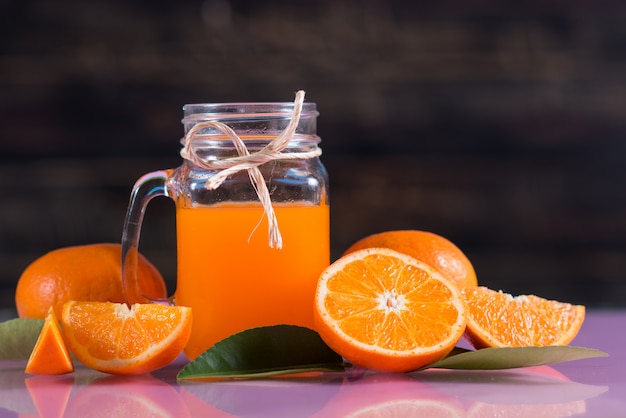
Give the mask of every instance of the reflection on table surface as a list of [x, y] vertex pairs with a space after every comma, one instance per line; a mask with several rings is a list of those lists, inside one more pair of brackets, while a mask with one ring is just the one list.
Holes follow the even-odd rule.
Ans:
[[1, 375], [0, 407], [24, 416], [43, 417], [77, 416], [84, 417], [115, 416], [153, 416], [174, 417], [197, 416], [226, 417], [302, 417], [432, 416], [459, 417], [503, 416], [564, 417], [586, 412], [586, 401], [607, 391], [608, 387], [574, 382], [553, 368], [546, 366], [514, 370], [489, 372], [473, 371], [469, 372], [436, 370], [410, 374], [340, 373], [326, 374], [313, 378], [176, 383], [174, 365], [156, 375], [128, 376], [110, 376], [79, 367], [74, 375], [56, 376], [24, 376], [22, 364], [16, 363], [14, 368], [6, 367]]
[[[430, 370], [406, 374], [385, 374], [354, 370], [343, 373], [332, 373], [306, 378], [188, 382], [176, 382], [176, 374], [184, 364], [181, 360], [152, 374], [137, 376], [113, 376], [97, 372], [78, 365], [76, 373], [60, 376], [31, 376], [23, 373], [25, 362], [0, 362], [0, 416], [41, 417], [77, 416], [84, 417], [134, 416], [183, 417], [383, 417], [387, 416], [408, 417], [523, 417], [620, 416], [626, 409], [626, 375], [622, 350], [607, 350], [602, 340], [591, 341], [595, 332], [589, 328], [588, 334], [582, 336], [580, 345], [597, 348], [609, 352], [610, 358], [592, 359], [549, 366], [493, 371]], [[592, 326], [611, 321], [611, 329], [626, 322], [626, 312], [603, 319], [591, 315], [588, 321]]]

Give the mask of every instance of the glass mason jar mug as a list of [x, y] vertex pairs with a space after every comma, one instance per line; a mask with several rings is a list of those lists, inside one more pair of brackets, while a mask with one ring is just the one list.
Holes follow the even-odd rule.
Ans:
[[192, 336], [184, 352], [191, 360], [218, 341], [244, 329], [265, 325], [292, 324], [313, 328], [313, 301], [318, 276], [330, 262], [330, 234], [327, 172], [320, 160], [319, 138], [316, 134], [316, 103], [304, 102], [304, 92], [297, 92], [295, 103], [260, 103], [192, 104], [184, 106], [183, 164], [177, 168], [149, 173], [140, 178], [133, 188], [122, 236], [123, 278], [127, 299], [156, 302], [142, 293], [136, 278], [137, 251], [142, 220], [147, 203], [155, 196], [167, 196], [174, 200], [176, 208], [177, 278], [175, 296], [168, 302], [193, 308]]

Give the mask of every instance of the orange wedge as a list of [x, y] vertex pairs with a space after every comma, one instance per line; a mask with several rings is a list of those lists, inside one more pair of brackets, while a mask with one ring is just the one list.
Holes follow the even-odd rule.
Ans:
[[115, 374], [142, 374], [158, 369], [172, 362], [182, 351], [190, 336], [192, 316], [190, 308], [169, 306], [156, 304], [136, 304], [128, 308], [127, 304], [104, 302], [80, 302], [70, 301], [64, 305], [62, 319], [63, 333], [68, 347], [78, 360], [87, 366], [100, 371]]
[[379, 371], [402, 372], [413, 370], [437, 360], [449, 353], [463, 334], [466, 324], [466, 309], [462, 294], [457, 286], [437, 272], [433, 267], [397, 251], [381, 248], [370, 248], [353, 252], [337, 260], [321, 274], [316, 292], [314, 310], [315, 326], [321, 337], [332, 349], [357, 366]]
[[581, 327], [585, 317], [585, 307], [547, 299], [532, 295], [523, 295], [515, 297], [501, 291], [496, 291], [483, 287], [462, 289], [467, 304], [469, 315], [466, 333], [476, 348], [499, 347], [568, 345], [576, 336]]
[[73, 363], [68, 350], [63, 339], [57, 318], [52, 307], [50, 307], [39, 336], [28, 360], [25, 370], [26, 373], [40, 375], [56, 375], [70, 373], [74, 371]]

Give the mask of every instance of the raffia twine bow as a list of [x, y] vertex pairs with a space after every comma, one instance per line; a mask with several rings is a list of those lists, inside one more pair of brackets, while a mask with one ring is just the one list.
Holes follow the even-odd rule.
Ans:
[[[293, 138], [300, 119], [304, 100], [305, 92], [301, 90], [296, 93], [292, 116], [286, 128], [263, 148], [255, 153], [250, 153], [244, 142], [231, 127], [219, 121], [206, 121], [195, 124], [187, 133], [183, 139], [183, 147], [180, 152], [181, 156], [198, 166], [216, 172], [206, 183], [206, 187], [211, 190], [217, 189], [229, 176], [246, 169], [252, 185], [264, 210], [264, 214], [268, 220], [268, 243], [271, 248], [281, 249], [283, 245], [282, 237], [267, 185], [259, 167], [268, 162], [276, 160], [316, 158], [321, 154], [321, 149], [316, 147], [313, 151], [299, 152], [283, 152]], [[199, 156], [194, 145], [194, 140], [203, 138], [198, 134], [201, 130], [209, 127], [216, 129], [228, 137], [233, 143], [238, 154], [238, 157], [216, 160], [210, 160]]]

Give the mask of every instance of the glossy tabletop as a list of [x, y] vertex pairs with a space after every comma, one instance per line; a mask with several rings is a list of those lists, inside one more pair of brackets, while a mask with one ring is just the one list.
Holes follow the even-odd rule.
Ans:
[[538, 367], [497, 371], [464, 371], [432, 370], [409, 374], [380, 374], [357, 371], [327, 374], [313, 378], [249, 380], [193, 383], [176, 382], [176, 374], [184, 363], [182, 359], [167, 367], [149, 375], [125, 377], [107, 375], [78, 366], [75, 373], [62, 376], [33, 376], [25, 374], [23, 362], [0, 362], [0, 416], [51, 417], [208, 417], [529, 417], [625, 417], [626, 412], [626, 311], [590, 311], [578, 337], [572, 344], [598, 349], [608, 353], [610, 357], [589, 359]]

